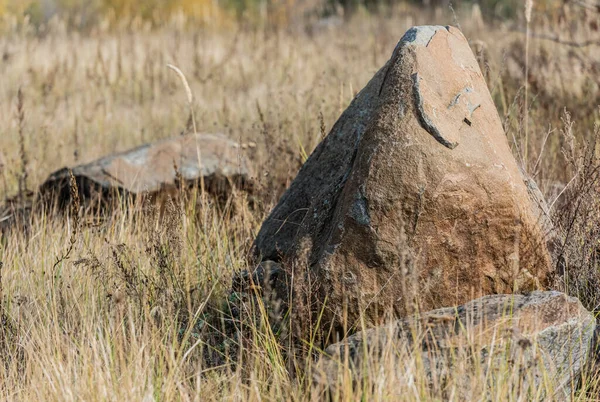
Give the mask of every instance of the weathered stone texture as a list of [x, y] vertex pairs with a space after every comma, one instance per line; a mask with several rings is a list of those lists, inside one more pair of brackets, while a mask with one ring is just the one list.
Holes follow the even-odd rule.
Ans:
[[194, 134], [167, 139], [147, 144], [134, 149], [104, 157], [86, 164], [76, 166], [70, 169], [64, 168], [50, 175], [40, 188], [40, 196], [53, 200], [54, 198], [69, 199], [69, 169], [73, 172], [80, 188], [81, 195], [85, 198], [102, 197], [114, 191], [132, 195], [153, 194], [165, 190], [176, 188], [178, 178], [187, 183], [205, 181], [206, 186], [228, 186], [229, 182], [241, 184], [250, 182], [252, 177], [250, 164], [237, 143], [220, 134]]
[[[504, 393], [532, 397], [551, 388], [553, 400], [567, 400], [578, 376], [589, 357], [596, 319], [577, 299], [558, 292], [534, 292], [528, 295], [493, 295], [474, 300], [462, 306], [439, 309], [393, 323], [382, 328], [373, 328], [355, 334], [341, 342], [328, 346], [315, 374], [316, 382], [334, 390], [346, 368], [351, 370], [351, 377], [357, 383], [367, 376], [371, 384], [379, 383], [378, 375], [386, 375], [386, 385], [400, 389], [407, 386], [408, 372], [418, 376], [420, 368], [434, 394], [441, 394], [445, 383], [460, 400], [478, 400], [495, 387], [504, 387]], [[382, 374], [378, 368], [386, 366], [389, 372]]]
[[363, 312], [367, 323], [377, 323], [389, 309], [399, 316], [407, 315], [417, 297], [422, 310], [463, 303], [481, 295], [538, 289], [543, 287], [551, 267], [544, 231], [539, 224], [542, 209], [531, 200], [522, 175], [512, 155], [498, 115], [479, 67], [462, 33], [456, 27], [414, 27], [406, 33], [385, 65], [356, 97], [334, 126], [327, 138], [318, 146], [262, 227], [255, 242], [256, 255], [259, 261], [272, 260], [294, 268], [296, 281], [309, 276], [318, 289], [310, 295], [314, 309], [319, 312], [326, 299], [322, 324], [340, 323], [346, 307], [350, 326], [354, 325]]

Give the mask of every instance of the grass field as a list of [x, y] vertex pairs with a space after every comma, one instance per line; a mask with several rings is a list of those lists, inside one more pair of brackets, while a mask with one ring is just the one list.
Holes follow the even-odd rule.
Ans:
[[[384, 12], [315, 20], [301, 29], [237, 21], [218, 27], [197, 26], [177, 17], [154, 28], [137, 19], [116, 27], [100, 24], [86, 33], [78, 32], [56, 18], [39, 34], [25, 24], [15, 26], [0, 37], [0, 199], [12, 198], [15, 208], [30, 202], [27, 190], [34, 190], [54, 170], [189, 130], [190, 107], [180, 80], [166, 65], [178, 65], [191, 85], [195, 118], [199, 132], [221, 132], [242, 143], [254, 142], [258, 187], [252, 203], [243, 192], [234, 193], [225, 206], [196, 192], [173, 199], [161, 213], [151, 205], [137, 210], [121, 206], [99, 216], [76, 207], [66, 214], [28, 214], [16, 229], [2, 235], [0, 244], [0, 399], [5, 400], [320, 400], [322, 388], [313, 384], [311, 358], [289, 359], [270, 325], [246, 312], [238, 313], [243, 327], [231, 323], [231, 277], [247, 267], [247, 256], [260, 224], [301, 165], [355, 95], [390, 56], [397, 41], [410, 26], [425, 24], [459, 24], [479, 59], [517, 159], [536, 180], [554, 210], [565, 274], [556, 280], [555, 287], [579, 298], [589, 310], [598, 311], [600, 276], [595, 258], [600, 238], [596, 140], [600, 121], [600, 46], [596, 43], [599, 15], [576, 8], [563, 16], [561, 9], [534, 14], [530, 27], [533, 37], [525, 41], [526, 18], [503, 22], [484, 22], [476, 12], [453, 13], [398, 6]], [[460, 400], [451, 388], [429, 390], [417, 362], [400, 385], [392, 387], [374, 373], [371, 383], [355, 390], [346, 377], [339, 400]], [[515, 373], [506, 373], [492, 388], [490, 400], [536, 400], [552, 393], [552, 383], [546, 382], [535, 392], [513, 388]], [[597, 376], [590, 368], [574, 398], [583, 401], [596, 394]], [[473, 387], [482, 382], [476, 374]], [[291, 366], [298, 375], [288, 375]]]

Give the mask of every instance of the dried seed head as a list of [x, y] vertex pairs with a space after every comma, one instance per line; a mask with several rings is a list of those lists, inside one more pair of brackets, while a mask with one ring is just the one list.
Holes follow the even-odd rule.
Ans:
[[188, 100], [188, 103], [191, 105], [193, 101], [193, 94], [186, 78], [182, 71], [177, 67], [173, 65], [167, 63], [167, 67], [174, 71], [179, 77], [185, 89]]
[[526, 0], [525, 7], [525, 16], [527, 23], [530, 23], [531, 22], [531, 18], [533, 6], [533, 0]]

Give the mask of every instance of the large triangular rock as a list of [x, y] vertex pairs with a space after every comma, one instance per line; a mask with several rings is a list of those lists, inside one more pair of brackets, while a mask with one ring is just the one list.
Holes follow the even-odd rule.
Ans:
[[416, 298], [424, 310], [463, 303], [481, 295], [529, 290], [543, 287], [551, 266], [543, 231], [539, 226], [541, 208], [530, 200], [522, 175], [511, 153], [502, 125], [479, 67], [463, 34], [454, 27], [425, 26], [410, 29], [399, 42], [389, 61], [356, 97], [337, 122], [328, 136], [316, 149], [262, 227], [255, 242], [256, 255], [261, 261], [272, 260], [294, 269], [294, 283], [310, 280], [310, 307], [317, 312], [323, 311], [322, 324], [340, 323], [345, 313], [352, 326], [363, 313], [367, 323], [375, 323], [389, 310], [400, 316], [408, 314]]

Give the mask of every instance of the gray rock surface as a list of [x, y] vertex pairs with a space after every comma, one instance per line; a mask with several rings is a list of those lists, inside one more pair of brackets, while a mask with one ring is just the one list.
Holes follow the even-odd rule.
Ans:
[[502, 381], [511, 381], [504, 387], [520, 387], [521, 398], [529, 393], [534, 396], [537, 391], [552, 389], [554, 400], [568, 400], [571, 390], [590, 354], [592, 337], [596, 326], [594, 316], [584, 308], [577, 299], [558, 292], [534, 292], [527, 295], [493, 295], [474, 300], [462, 306], [439, 309], [393, 323], [385, 327], [373, 328], [355, 334], [341, 342], [329, 346], [325, 352], [327, 356], [320, 361], [315, 379], [319, 383], [334, 388], [348, 367], [355, 382], [369, 375], [370, 383], [378, 383], [378, 368], [387, 365], [386, 386], [406, 387], [407, 373], [415, 372], [415, 362], [419, 361], [429, 386], [435, 392], [442, 393], [442, 384], [452, 383], [457, 389], [461, 400], [480, 400]]
[[[117, 192], [136, 195], [154, 193], [175, 188], [178, 173], [185, 184], [204, 180], [207, 187], [227, 187], [230, 182], [243, 185], [250, 182], [252, 175], [250, 164], [237, 143], [220, 134], [194, 134], [167, 139], [144, 145], [131, 150], [107, 156], [91, 162], [71, 168], [79, 186], [81, 195], [85, 198], [102, 197], [106, 196], [111, 192]], [[57, 197], [61, 199], [69, 198], [69, 168], [63, 168], [49, 176], [40, 188], [40, 196], [51, 199]]]

